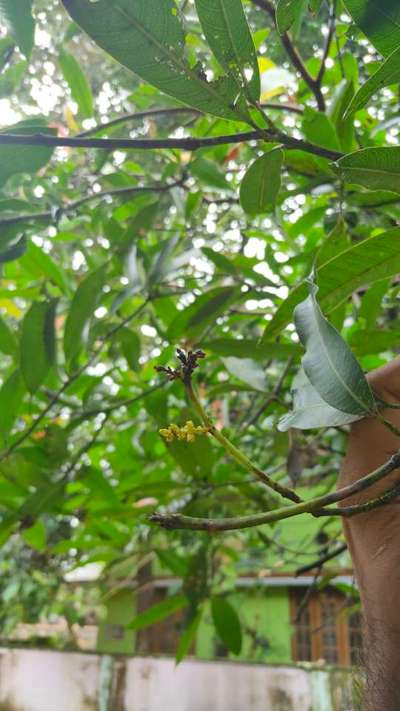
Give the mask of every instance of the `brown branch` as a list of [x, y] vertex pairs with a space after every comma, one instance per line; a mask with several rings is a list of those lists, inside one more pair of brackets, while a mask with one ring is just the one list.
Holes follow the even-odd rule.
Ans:
[[0, 145], [24, 145], [53, 147], [92, 148], [110, 151], [117, 150], [182, 149], [180, 150], [194, 151], [206, 147], [211, 147], [220, 145], [235, 144], [250, 141], [280, 142], [285, 148], [302, 150], [335, 161], [342, 157], [343, 153], [327, 149], [299, 139], [294, 138], [278, 131], [271, 131], [263, 129], [213, 137], [197, 138], [190, 137], [184, 138], [152, 139], [122, 139], [86, 138], [52, 136], [40, 133], [25, 135], [0, 133]]
[[328, 25], [328, 31], [323, 52], [320, 66], [317, 77], [315, 81], [316, 86], [321, 87], [326, 68], [326, 61], [328, 57], [332, 41], [335, 34], [336, 26], [336, 3], [334, 2], [330, 7]]
[[[318, 108], [321, 111], [325, 111], [325, 101], [319, 85], [315, 79], [309, 73], [303, 61], [288, 32], [281, 34], [278, 32], [282, 44], [292, 64], [301, 76], [314, 95], [317, 102]], [[272, 19], [277, 30], [275, 8], [273, 4], [270, 0], [252, 0], [254, 5], [268, 13], [268, 14]]]

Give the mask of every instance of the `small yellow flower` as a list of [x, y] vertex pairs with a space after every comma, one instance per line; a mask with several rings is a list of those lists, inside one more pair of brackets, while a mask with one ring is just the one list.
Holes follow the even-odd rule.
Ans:
[[168, 442], [171, 442], [175, 440], [181, 441], [185, 441], [189, 443], [194, 442], [197, 436], [208, 433], [208, 428], [203, 426], [195, 426], [192, 421], [187, 421], [183, 427], [180, 427], [174, 423], [165, 428], [159, 430], [160, 435]]

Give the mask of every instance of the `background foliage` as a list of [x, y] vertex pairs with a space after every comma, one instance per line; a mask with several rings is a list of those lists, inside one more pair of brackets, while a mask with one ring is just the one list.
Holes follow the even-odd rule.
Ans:
[[[102, 564], [102, 583], [121, 574], [130, 578], [151, 555], [182, 582], [182, 590], [135, 627], [187, 606], [186, 625], [178, 655], [180, 659], [190, 647], [207, 600], [218, 635], [233, 653], [241, 648], [240, 622], [228, 600], [241, 566], [263, 567], [269, 549], [279, 548], [282, 524], [215, 537], [190, 531], [163, 531], [147, 519], [154, 510], [203, 517], [237, 516], [271, 510], [277, 505], [266, 487], [232, 460], [218, 443], [203, 435], [193, 442], [162, 440], [159, 429], [197, 419], [180, 381], [167, 382], [154, 366], [175, 367], [175, 347], [200, 348], [207, 354], [194, 378], [209, 413], [237, 446], [278, 482], [319, 493], [333, 490], [344, 445], [343, 425], [373, 408], [373, 397], [364, 384], [351, 404], [327, 375], [330, 357], [347, 357], [349, 378], [389, 360], [399, 341], [398, 306], [400, 170], [398, 131], [400, 60], [400, 11], [396, 2], [386, 1], [384, 14], [375, 0], [279, 0], [276, 9], [270, 0], [203, 0], [33, 1], [0, 1], [0, 105], [3, 128], [0, 137], [0, 378], [0, 536], [8, 578], [1, 588], [3, 634], [17, 622], [56, 612], [75, 620], [62, 584], [65, 572], [92, 563]], [[291, 385], [304, 351], [295, 330], [292, 311], [302, 301], [296, 322], [302, 342], [317, 355], [317, 374], [309, 351], [304, 366], [311, 383], [297, 380], [297, 403], [291, 415]], [[319, 305], [344, 340], [325, 323], [328, 362], [313, 330], [323, 317], [309, 292], [306, 280], [313, 266]], [[340, 535], [340, 522], [326, 517], [320, 521], [328, 550]], [[317, 554], [321, 545], [316, 540], [308, 550]]]

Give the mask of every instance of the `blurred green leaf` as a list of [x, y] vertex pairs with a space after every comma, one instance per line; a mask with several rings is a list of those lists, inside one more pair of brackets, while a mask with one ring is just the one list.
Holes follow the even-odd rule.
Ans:
[[59, 63], [63, 76], [69, 87], [73, 100], [77, 103], [80, 115], [84, 118], [89, 118], [93, 116], [94, 109], [93, 106], [93, 98], [90, 85], [79, 63], [72, 54], [63, 49], [60, 49], [59, 56]]
[[0, 16], [6, 24], [14, 40], [25, 57], [29, 60], [34, 42], [34, 33], [35, 27], [32, 15], [32, 0], [0, 0]]
[[87, 275], [80, 284], [74, 295], [66, 321], [64, 333], [64, 350], [66, 359], [69, 363], [79, 354], [87, 341], [89, 325], [99, 301], [106, 274], [106, 265], [102, 265], [101, 267]]
[[266, 153], [255, 161], [248, 169], [242, 181], [240, 189], [240, 201], [244, 211], [250, 215], [256, 215], [270, 210], [274, 207], [281, 184], [281, 170], [283, 159], [283, 152], [279, 149], [275, 149]]
[[136, 616], [133, 621], [127, 625], [127, 629], [135, 630], [137, 631], [143, 629], [168, 617], [187, 606], [188, 602], [186, 597], [182, 595], [174, 595], [167, 598], [161, 602], [155, 604]]
[[242, 632], [239, 618], [236, 611], [228, 601], [222, 597], [214, 597], [211, 601], [211, 608], [213, 621], [218, 635], [223, 643], [229, 651], [236, 655], [240, 654], [242, 646]]
[[55, 312], [57, 301], [53, 300], [49, 302], [34, 302], [25, 316], [22, 324], [21, 341], [21, 372], [30, 393], [34, 393], [44, 381], [55, 361]]

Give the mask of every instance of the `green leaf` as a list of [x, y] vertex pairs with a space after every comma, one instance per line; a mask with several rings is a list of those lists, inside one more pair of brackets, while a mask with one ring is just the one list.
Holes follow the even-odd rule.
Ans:
[[0, 351], [15, 358], [18, 350], [18, 345], [15, 336], [13, 332], [1, 316], [0, 317]]
[[[340, 304], [352, 293], [360, 287], [396, 275], [400, 269], [400, 255], [397, 242], [400, 238], [400, 228], [393, 229], [370, 237], [347, 249], [323, 264], [318, 261], [319, 301], [323, 310], [329, 313]], [[267, 326], [264, 333], [263, 340], [268, 341], [282, 330], [291, 320], [293, 310], [297, 304], [305, 298], [308, 292], [306, 283], [302, 282], [293, 289], [286, 300], [280, 305], [273, 318]]]
[[374, 399], [368, 383], [358, 362], [339, 333], [327, 320], [323, 315], [316, 299], [317, 288], [315, 284], [310, 282], [310, 296], [295, 308], [294, 320], [299, 337], [306, 350], [302, 363], [303, 368], [306, 375], [323, 400], [333, 407], [349, 414], [360, 415], [369, 415], [375, 410]]
[[250, 358], [241, 358], [230, 357], [226, 358], [221, 358], [226, 368], [232, 375], [246, 383], [256, 390], [264, 392], [268, 391], [268, 385], [264, 370], [258, 363]]
[[21, 535], [25, 542], [33, 548], [39, 551], [45, 550], [47, 542], [47, 531], [45, 526], [42, 521], [38, 520], [29, 528], [24, 530]]
[[56, 263], [52, 257], [31, 241], [27, 245], [26, 252], [22, 258], [20, 263], [24, 270], [26, 270], [37, 277], [44, 275], [65, 294], [69, 293], [69, 286], [67, 278], [63, 270], [60, 265]]
[[279, 33], [282, 34], [289, 30], [293, 23], [298, 20], [300, 14], [303, 8], [303, 3], [298, 0], [278, 0], [276, 8], [276, 22]]
[[232, 107], [237, 94], [237, 84], [231, 79], [226, 77], [213, 83], [207, 81], [201, 69], [191, 67], [185, 57], [185, 37], [177, 7], [173, 0], [125, 0], [111, 3], [107, 0], [99, 0], [94, 3], [89, 0], [63, 0], [63, 4], [76, 23], [101, 47], [123, 65], [134, 72], [145, 81], [178, 100], [194, 108], [226, 118], [234, 119], [238, 116]]
[[222, 597], [214, 597], [211, 601], [211, 608], [214, 625], [218, 635], [223, 643], [229, 651], [236, 655], [240, 654], [242, 643], [242, 635], [240, 622], [236, 611], [226, 599]]
[[385, 58], [400, 46], [400, 5], [397, 0], [344, 0], [345, 6], [357, 25]]
[[141, 352], [141, 342], [138, 334], [128, 328], [124, 328], [119, 331], [118, 338], [124, 356], [130, 368], [135, 371], [139, 371], [139, 359]]
[[322, 398], [310, 382], [305, 374], [303, 369], [301, 368], [294, 379], [292, 387], [293, 410], [281, 418], [278, 424], [279, 431], [286, 431], [291, 428], [306, 429], [340, 426], [353, 422], [362, 418], [362, 415], [347, 414], [329, 405]]
[[215, 163], [204, 158], [197, 158], [189, 164], [188, 169], [191, 173], [193, 175], [199, 179], [204, 185], [224, 190], [231, 190], [232, 188], [222, 172], [218, 168]]
[[180, 636], [177, 650], [175, 660], [177, 665], [183, 660], [190, 651], [194, 643], [202, 617], [202, 610], [199, 610], [195, 616], [187, 626], [183, 632]]
[[64, 335], [64, 349], [66, 360], [69, 362], [77, 356], [86, 342], [88, 337], [89, 325], [100, 298], [106, 274], [106, 265], [102, 265], [100, 268], [90, 273], [83, 279], [74, 295], [66, 321]]
[[188, 601], [186, 597], [182, 595], [174, 595], [167, 598], [161, 602], [157, 603], [136, 616], [133, 621], [127, 625], [127, 629], [135, 630], [138, 631], [162, 620], [168, 617], [188, 605]]
[[[195, 0], [197, 11], [204, 34], [211, 49], [222, 67], [228, 74], [232, 74], [241, 89], [245, 92], [248, 87], [251, 100], [258, 101], [260, 94], [260, 81], [257, 57], [252, 38], [248, 27], [241, 0]], [[246, 77], [246, 72], [250, 72], [250, 79]]]
[[400, 331], [372, 329], [355, 331], [351, 333], [348, 339], [349, 343], [358, 356], [368, 355], [389, 350], [396, 350], [400, 341]]
[[[52, 156], [53, 151], [52, 147], [22, 145], [18, 146], [17, 150], [15, 145], [0, 145], [0, 188], [4, 185], [10, 177], [16, 174], [23, 173], [34, 174], [46, 165]], [[49, 128], [45, 120], [40, 117], [22, 121], [6, 128], [1, 129], [1, 132], [21, 135], [28, 135], [40, 132], [49, 135], [54, 135], [55, 131], [53, 128]]]
[[337, 161], [334, 165], [342, 180], [351, 183], [364, 186], [369, 189], [374, 190], [385, 190], [400, 193], [400, 147], [374, 147], [360, 150], [345, 156]]
[[34, 44], [34, 21], [32, 15], [32, 0], [0, 0], [0, 16], [5, 22], [15, 42], [26, 58], [29, 58]]
[[19, 412], [25, 392], [23, 381], [19, 370], [15, 370], [11, 375], [2, 385], [0, 389], [0, 435], [3, 440], [6, 439], [12, 427]]
[[0, 252], [0, 263], [4, 263], [8, 262], [13, 261], [19, 258], [26, 252], [27, 246], [27, 240], [24, 234], [13, 243], [13, 244], [3, 251]]
[[283, 152], [278, 148], [268, 152], [254, 161], [247, 171], [242, 181], [240, 188], [240, 202], [244, 211], [250, 215], [256, 215], [271, 210], [275, 205], [281, 182], [281, 170], [283, 159]]
[[0, 98], [4, 98], [9, 96], [15, 92], [27, 70], [28, 63], [25, 61], [21, 61], [15, 64], [14, 64], [4, 71], [2, 73], [0, 77]]
[[349, 106], [346, 113], [348, 116], [363, 108], [366, 105], [373, 95], [385, 87], [400, 81], [400, 47], [398, 47], [386, 60], [372, 76], [363, 84], [354, 97]]
[[59, 63], [63, 76], [69, 87], [73, 100], [77, 103], [80, 114], [84, 118], [88, 118], [92, 117], [94, 112], [93, 105], [93, 98], [90, 85], [80, 65], [73, 55], [61, 49], [59, 55]]
[[179, 313], [168, 328], [167, 337], [170, 341], [176, 341], [183, 333], [186, 339], [194, 337], [203, 332], [205, 327], [215, 320], [219, 316], [224, 313], [231, 303], [236, 299], [240, 290], [236, 287], [219, 287], [210, 290], [198, 297], [190, 306], [186, 307], [184, 311]]
[[318, 145], [333, 150], [340, 150], [340, 147], [337, 134], [334, 126], [326, 114], [320, 112], [308, 107], [306, 107], [302, 124], [303, 131], [307, 139], [316, 145]]
[[25, 316], [22, 325], [20, 359], [21, 357], [21, 372], [25, 381], [28, 391], [33, 394], [38, 389], [45, 379], [55, 361], [55, 331], [54, 320], [57, 301], [53, 300], [49, 302], [34, 302]]

